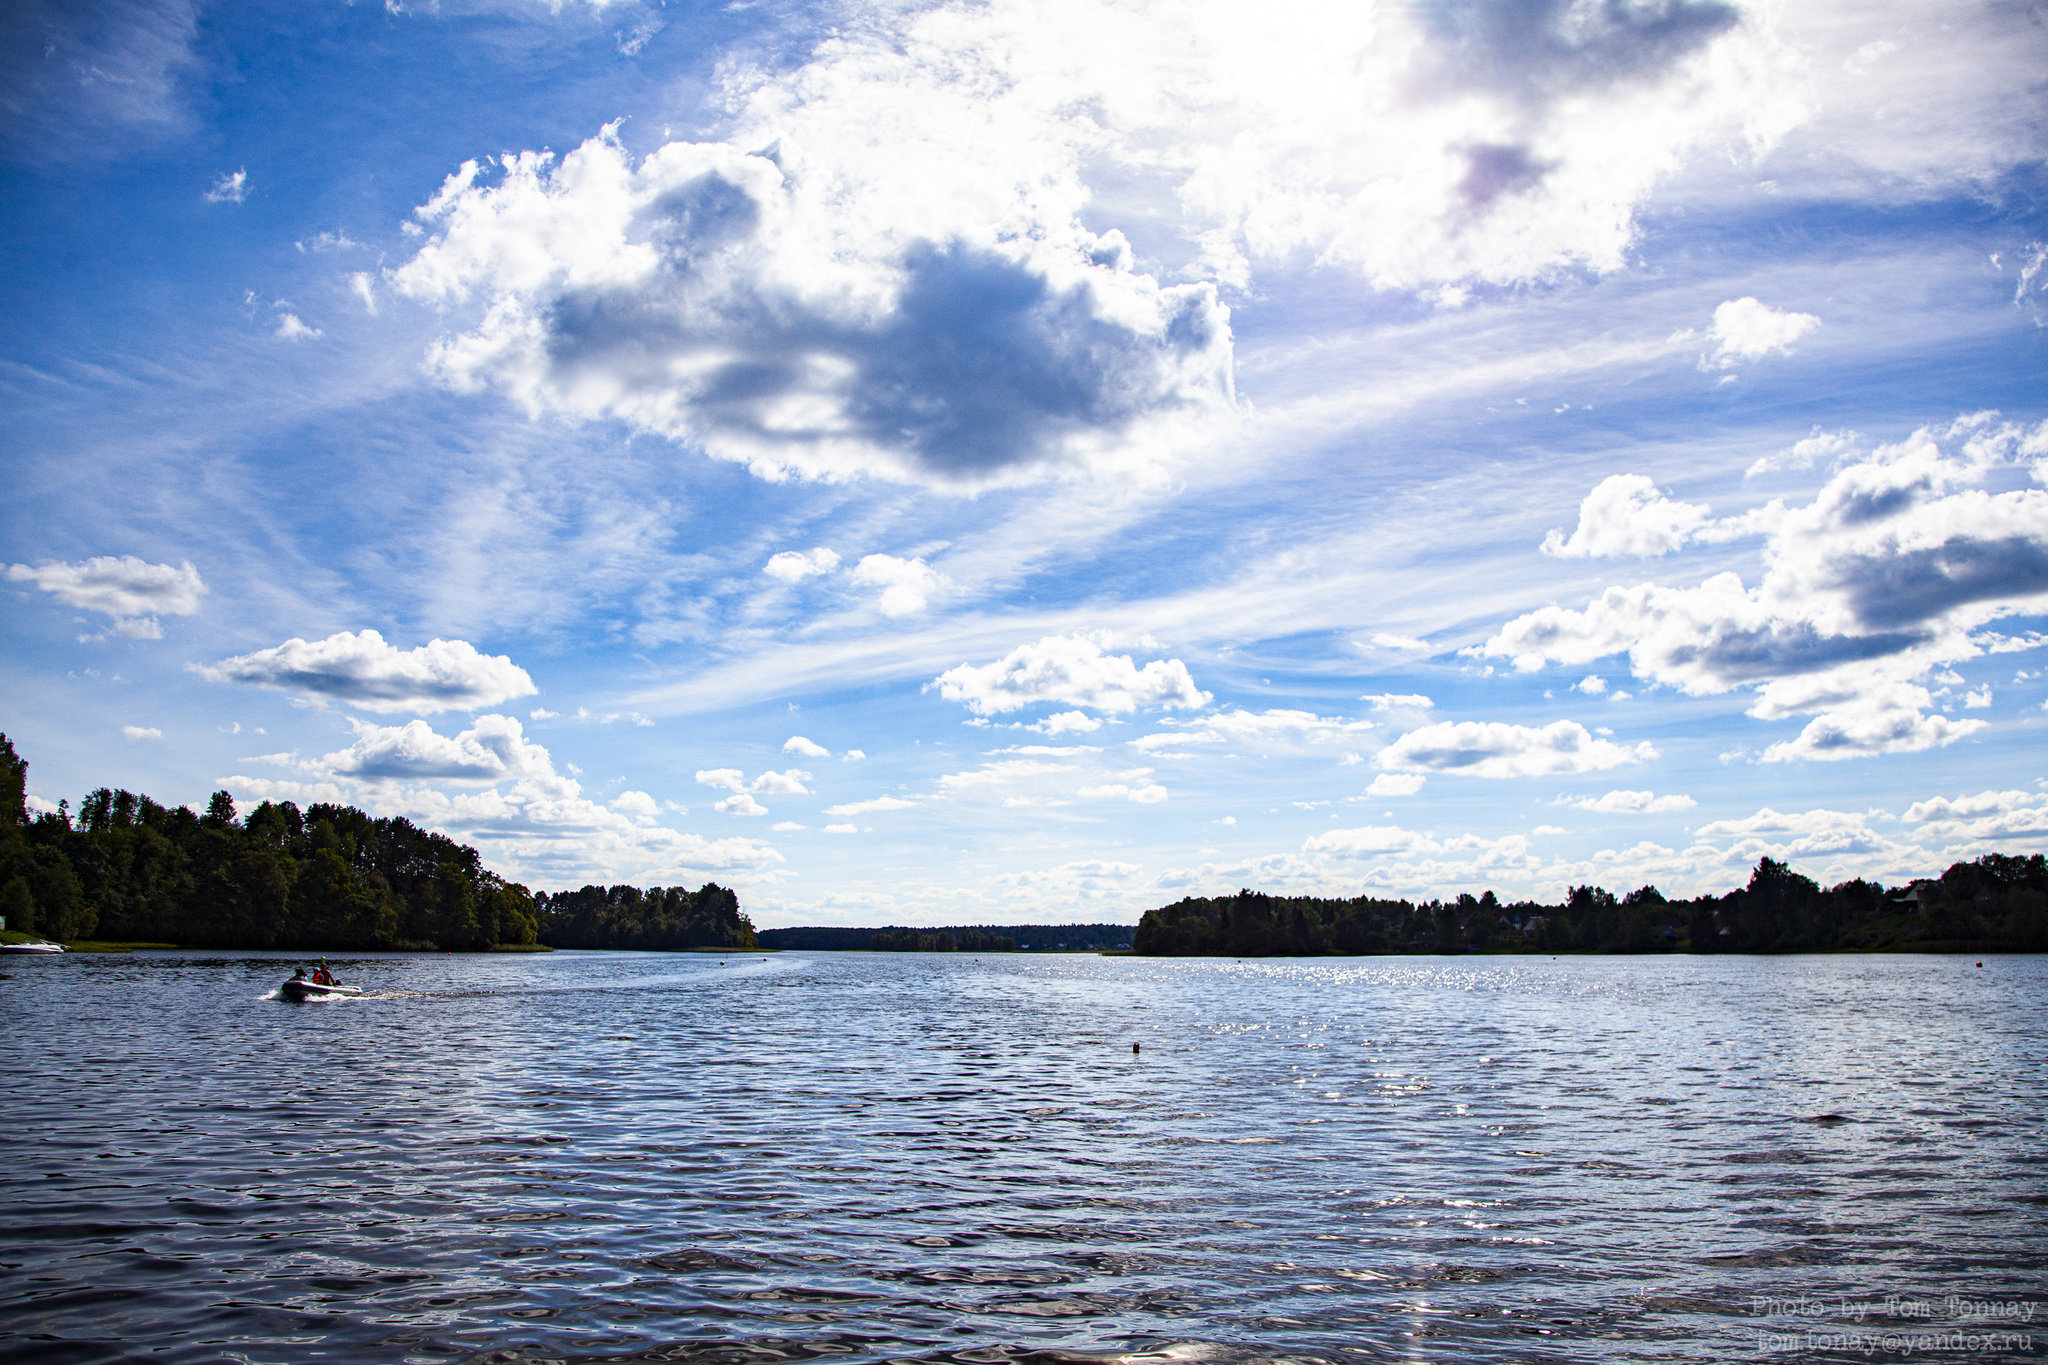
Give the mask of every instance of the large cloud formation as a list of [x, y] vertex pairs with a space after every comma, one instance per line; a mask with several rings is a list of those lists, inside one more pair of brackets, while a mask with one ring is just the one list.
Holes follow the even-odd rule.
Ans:
[[[430, 237], [391, 279], [409, 297], [464, 309], [458, 331], [433, 347], [432, 367], [456, 388], [498, 387], [532, 410], [618, 419], [778, 477], [870, 475], [973, 488], [1067, 470], [1150, 466], [1186, 439], [1188, 425], [1232, 407], [1230, 322], [1216, 287], [1249, 287], [1253, 265], [1312, 257], [1391, 288], [1445, 291], [1623, 266], [1637, 208], [1656, 181], [1706, 144], [1764, 148], [1804, 114], [1773, 41], [1723, 0], [1332, 8], [1303, 0], [1251, 9], [1217, 0], [999, 0], [866, 10], [841, 24], [794, 70], [728, 69], [724, 140], [669, 144], [636, 159], [611, 126], [561, 158], [532, 151], [466, 162], [416, 215]], [[1161, 259], [1138, 259], [1097, 184], [1151, 196], [1130, 224], [1170, 223]]]
[[1763, 721], [1813, 714], [1800, 736], [1768, 747], [1764, 759], [1832, 759], [1929, 749], [1982, 729], [1986, 722], [1929, 713], [1934, 699], [1923, 681], [1944, 665], [1977, 656], [1993, 643], [1971, 633], [2004, 616], [2048, 610], [2048, 491], [2023, 487], [1994, 494], [1979, 486], [1999, 468], [2028, 465], [2038, 483], [2048, 471], [2048, 423], [2029, 431], [1980, 412], [1940, 430], [1925, 429], [1838, 469], [1807, 507], [1773, 510], [1754, 524], [1767, 532], [1762, 579], [1754, 589], [1727, 572], [1688, 589], [1646, 584], [1611, 588], [1579, 610], [1550, 606], [1511, 620], [1480, 648], [1532, 672], [1551, 662], [1578, 665], [1625, 652], [1636, 677], [1701, 696], [1754, 687], [1759, 697], [1748, 713]]
[[980, 666], [962, 664], [933, 680], [945, 699], [962, 703], [979, 716], [991, 716], [1046, 702], [1085, 707], [1099, 712], [1120, 713], [1147, 707], [1200, 708], [1208, 703], [1211, 695], [1198, 689], [1184, 663], [1178, 659], [1154, 660], [1139, 668], [1129, 655], [1107, 655], [1101, 642], [1086, 636], [1047, 636], [1031, 644], [1021, 645], [999, 660]]
[[1540, 728], [1496, 722], [1463, 722], [1434, 724], [1404, 734], [1378, 753], [1376, 765], [1391, 772], [1448, 772], [1488, 778], [1506, 778], [1599, 771], [1658, 755], [1648, 742], [1630, 746], [1596, 738], [1577, 722], [1561, 720]]
[[483, 708], [538, 692], [530, 676], [505, 656], [484, 656], [466, 641], [435, 639], [408, 652], [386, 642], [376, 630], [341, 632], [314, 643], [295, 637], [276, 647], [226, 659], [213, 666], [196, 666], [196, 671], [213, 681], [246, 683], [321, 700], [338, 701], [370, 711], [430, 714], [445, 710]]

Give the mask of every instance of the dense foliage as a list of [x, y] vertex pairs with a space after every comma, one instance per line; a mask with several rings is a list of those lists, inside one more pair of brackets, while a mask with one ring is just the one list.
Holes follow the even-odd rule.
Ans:
[[804, 927], [764, 930], [760, 934], [760, 946], [796, 950], [845, 950], [994, 953], [998, 952], [1127, 949], [1131, 946], [1133, 926], [1111, 924], [1076, 924], [1068, 925], [953, 926], [930, 929], [899, 927]]
[[536, 925], [531, 895], [482, 868], [477, 851], [398, 819], [375, 819], [354, 807], [265, 802], [241, 819], [229, 792], [215, 792], [203, 816], [124, 791], [98, 789], [84, 798], [74, 821], [67, 807], [28, 819], [25, 802], [26, 764], [0, 734], [0, 910], [8, 928], [66, 941], [87, 938], [241, 948], [374, 949], [473, 949], [535, 942]]
[[708, 882], [695, 893], [678, 888], [586, 885], [579, 890], [536, 896], [540, 941], [551, 947], [667, 951], [701, 948], [753, 948], [758, 946], [752, 922], [741, 912], [735, 892]]
[[1259, 956], [1488, 951], [1592, 952], [1774, 952], [1827, 950], [2048, 951], [2048, 865], [2042, 856], [1988, 855], [1892, 893], [1874, 883], [1854, 880], [1826, 889], [1774, 859], [1762, 859], [1746, 887], [1720, 895], [1673, 902], [1648, 885], [1619, 898], [1599, 886], [1574, 886], [1563, 904], [1501, 903], [1493, 893], [1416, 904], [1405, 900], [1285, 898], [1242, 890], [1235, 897], [1184, 900], [1143, 914], [1134, 943], [1138, 954]]

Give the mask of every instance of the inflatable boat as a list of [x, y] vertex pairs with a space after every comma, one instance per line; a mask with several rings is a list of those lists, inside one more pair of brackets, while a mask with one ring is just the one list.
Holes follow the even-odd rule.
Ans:
[[360, 987], [335, 984], [322, 984], [303, 978], [294, 978], [286, 981], [280, 988], [280, 998], [291, 1001], [307, 1001], [356, 997], [363, 993]]

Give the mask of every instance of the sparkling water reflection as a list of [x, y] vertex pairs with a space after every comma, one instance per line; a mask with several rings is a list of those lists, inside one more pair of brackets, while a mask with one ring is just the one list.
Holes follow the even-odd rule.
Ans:
[[[280, 957], [165, 953], [10, 961], [0, 971], [0, 1058], [7, 1072], [0, 1350], [54, 1360], [672, 1361], [1461, 1360], [1873, 1358], [1782, 1334], [1939, 1325], [1908, 1306], [1949, 1297], [2022, 1309], [2048, 1300], [2042, 1020], [2048, 969], [2042, 958], [1370, 959], [1256, 962], [840, 954], [365, 957], [337, 964], [365, 999], [294, 1006], [269, 997], [289, 968]], [[2048, 1322], [1973, 1323], [2032, 1332], [1987, 1354], [2042, 1355]]]

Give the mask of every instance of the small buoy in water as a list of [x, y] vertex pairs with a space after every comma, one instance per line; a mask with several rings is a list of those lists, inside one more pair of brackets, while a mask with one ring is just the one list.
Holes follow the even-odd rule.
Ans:
[[1975, 964], [1977, 968], [1982, 968], [1983, 963], [1980, 961]]
[[1141, 1045], [1134, 1041], [1132, 1049], [1134, 1056], [1139, 1054], [1141, 1049]]

